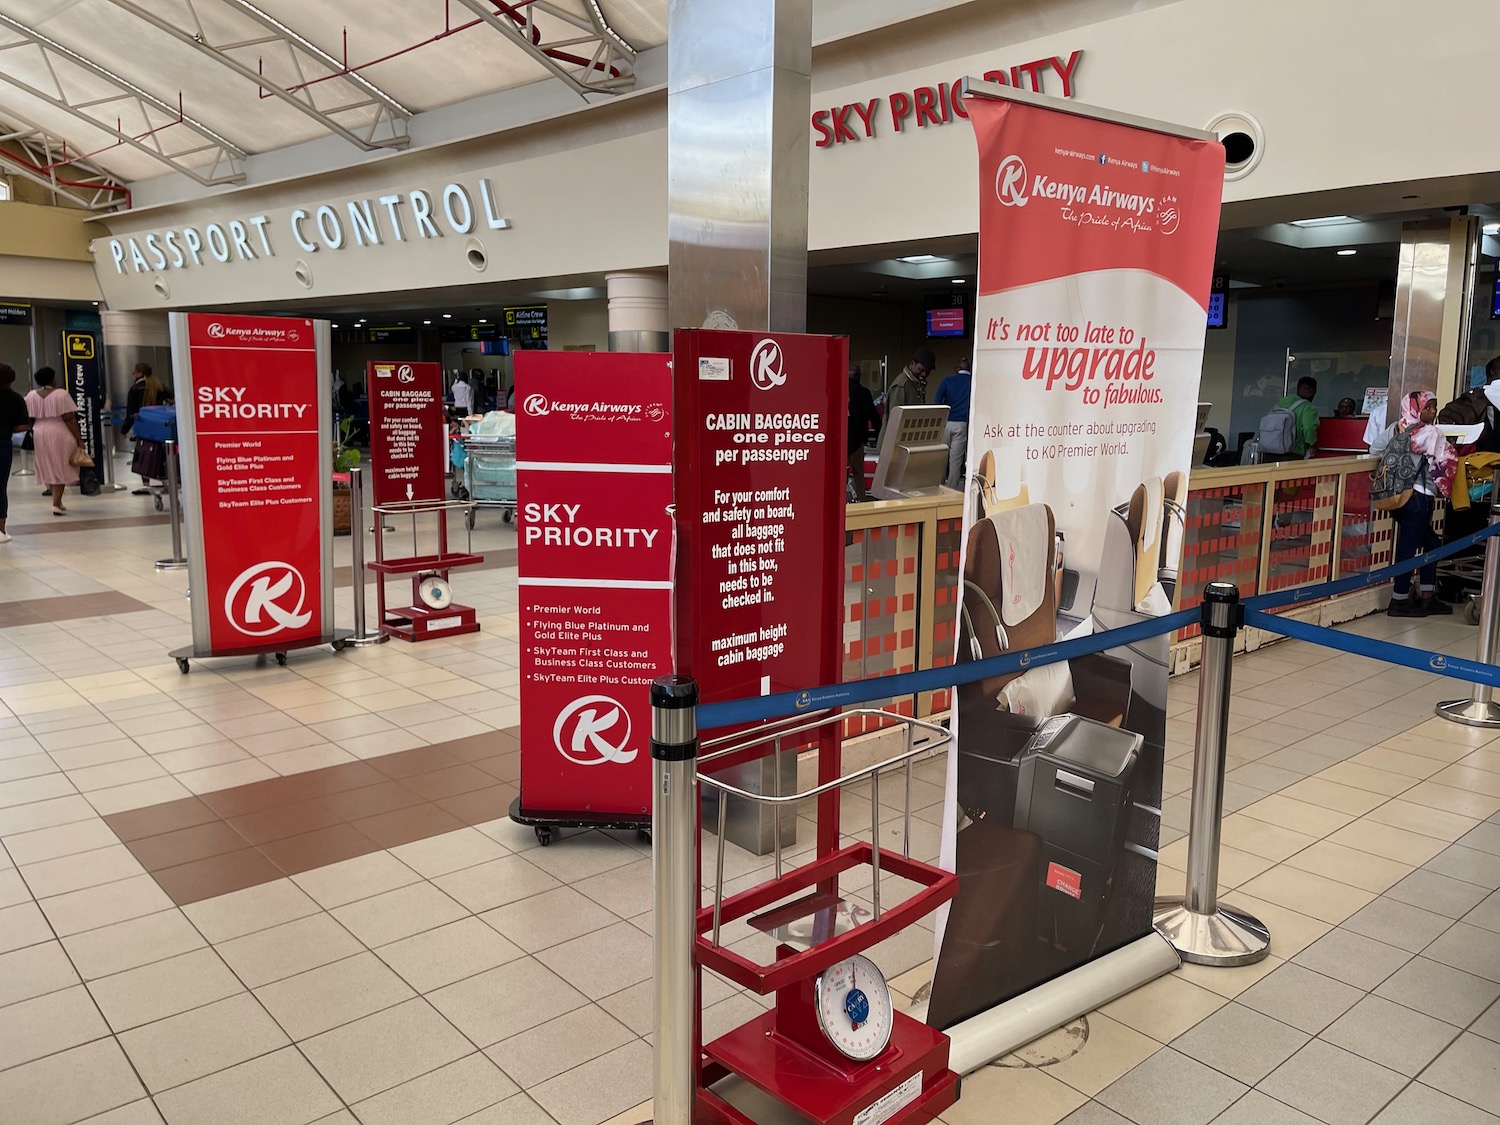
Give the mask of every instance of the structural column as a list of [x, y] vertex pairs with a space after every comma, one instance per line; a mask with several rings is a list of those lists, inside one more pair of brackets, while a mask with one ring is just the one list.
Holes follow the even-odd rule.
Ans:
[[1445, 222], [1408, 222], [1402, 230], [1390, 373], [1388, 422], [1400, 417], [1398, 404], [1407, 393], [1426, 390], [1434, 392], [1441, 406], [1466, 389], [1469, 343], [1480, 241], [1478, 220], [1468, 215]]
[[671, 348], [670, 324], [668, 317], [668, 289], [666, 276], [658, 273], [606, 273], [608, 312], [608, 343], [610, 352], [666, 352]]
[[668, 139], [669, 323], [674, 327], [708, 327], [801, 332], [805, 330], [808, 233], [809, 122], [812, 0], [670, 0], [668, 16]]

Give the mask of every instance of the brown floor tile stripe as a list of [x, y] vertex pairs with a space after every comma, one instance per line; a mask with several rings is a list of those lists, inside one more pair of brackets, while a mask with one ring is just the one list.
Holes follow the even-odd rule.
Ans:
[[150, 605], [115, 591], [5, 602], [0, 602], [0, 629], [17, 626], [51, 623], [152, 610]]
[[232, 788], [106, 816], [106, 822], [175, 903], [180, 906], [505, 816], [518, 791], [519, 765], [518, 727]]
[[169, 523], [169, 516], [165, 514], [144, 516], [86, 519], [75, 517], [72, 513], [73, 509], [70, 504], [70, 515], [47, 523], [39, 523], [9, 526], [9, 532], [14, 536], [23, 536], [153, 525]]

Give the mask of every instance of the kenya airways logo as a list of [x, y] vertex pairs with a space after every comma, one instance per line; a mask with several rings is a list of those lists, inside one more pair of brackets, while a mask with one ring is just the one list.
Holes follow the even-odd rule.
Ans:
[[302, 612], [308, 590], [300, 571], [286, 562], [269, 561], [245, 569], [231, 584], [225, 597], [224, 612], [230, 624], [240, 633], [254, 637], [267, 636], [285, 630], [302, 628], [311, 621], [311, 612]]
[[224, 325], [218, 322], [213, 322], [207, 328], [206, 332], [208, 336], [213, 339], [224, 339], [227, 335], [227, 331]]
[[414, 370], [410, 364], [401, 364], [396, 371], [396, 376], [399, 382], [405, 384], [409, 384], [415, 381], [416, 377]]
[[767, 338], [759, 342], [750, 355], [750, 379], [754, 386], [763, 391], [768, 391], [786, 384], [787, 378], [783, 370], [784, 361], [781, 346], [775, 340]]
[[637, 758], [638, 749], [627, 749], [632, 731], [630, 716], [619, 702], [608, 696], [594, 695], [577, 699], [559, 714], [554, 724], [553, 738], [555, 747], [568, 760], [584, 767], [609, 763], [626, 764]]
[[529, 415], [539, 417], [547, 416], [551, 410], [551, 404], [545, 395], [536, 393], [525, 397], [522, 406], [523, 411]]
[[1028, 174], [1024, 161], [1019, 156], [1011, 155], [1002, 159], [997, 170], [995, 184], [995, 193], [1000, 203], [1008, 207], [1025, 206], [1029, 201]]

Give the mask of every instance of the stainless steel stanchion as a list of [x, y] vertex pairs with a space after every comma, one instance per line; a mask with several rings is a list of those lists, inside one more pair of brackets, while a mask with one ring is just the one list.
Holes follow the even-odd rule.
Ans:
[[[1485, 545], [1482, 589], [1480, 593], [1480, 613], [1477, 661], [1493, 665], [1500, 652], [1500, 612], [1496, 604], [1500, 594], [1500, 534], [1490, 536]], [[1437, 715], [1452, 722], [1475, 727], [1500, 727], [1500, 705], [1493, 700], [1493, 689], [1490, 685], [1475, 683], [1469, 698], [1439, 702], [1435, 709]], [[1490, 525], [1500, 522], [1500, 465], [1494, 469]]]
[[1267, 927], [1251, 915], [1217, 905], [1219, 855], [1234, 639], [1244, 620], [1236, 585], [1216, 581], [1205, 589], [1202, 610], [1202, 644], [1185, 894], [1183, 899], [1165, 898], [1156, 900], [1154, 925], [1186, 961], [1203, 965], [1234, 966], [1255, 962], [1267, 956], [1271, 940]]
[[694, 1056], [695, 993], [693, 968], [696, 912], [698, 906], [696, 761], [698, 753], [696, 718], [698, 687], [691, 678], [666, 675], [651, 684], [652, 724], [651, 750], [654, 770], [653, 835], [655, 1031], [654, 1043], [653, 1118], [655, 1125], [692, 1125], [694, 1118], [696, 1060]]
[[116, 436], [117, 430], [113, 425], [105, 423], [103, 427], [103, 445], [104, 461], [102, 490], [114, 492], [126, 490], [126, 486], [115, 482]]
[[354, 635], [347, 640], [347, 644], [358, 647], [381, 643], [388, 638], [384, 633], [369, 634], [366, 629], [366, 597], [365, 582], [364, 537], [360, 530], [364, 525], [364, 505], [363, 466], [355, 466], [350, 468], [350, 507], [352, 589], [354, 612]]
[[183, 570], [187, 565], [182, 544], [182, 516], [179, 491], [179, 469], [177, 457], [177, 442], [168, 440], [165, 444], [169, 521], [171, 526], [173, 552], [171, 558], [158, 560], [154, 566], [160, 571]]
[[24, 449], [19, 449], [20, 468], [13, 471], [12, 476], [17, 477], [31, 477], [36, 475], [32, 465], [32, 454], [30, 450]]

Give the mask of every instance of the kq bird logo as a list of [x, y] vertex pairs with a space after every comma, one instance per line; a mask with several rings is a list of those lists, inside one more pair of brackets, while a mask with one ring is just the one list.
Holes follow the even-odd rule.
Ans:
[[1029, 201], [1028, 173], [1022, 157], [1011, 155], [1002, 159], [997, 170], [995, 184], [995, 191], [997, 198], [1001, 204], [1008, 207], [1025, 206]]
[[399, 382], [409, 384], [415, 381], [415, 372], [410, 364], [402, 364], [397, 368], [396, 375]]
[[627, 764], [637, 757], [638, 749], [627, 749], [632, 731], [630, 717], [624, 706], [610, 696], [594, 695], [577, 699], [559, 714], [554, 724], [553, 736], [555, 748], [568, 760], [582, 766], [594, 766], [608, 763]]
[[305, 627], [311, 621], [312, 613], [303, 611], [307, 588], [301, 572], [286, 562], [268, 561], [247, 568], [232, 582], [225, 597], [224, 612], [230, 624], [240, 633], [254, 637], [268, 636], [281, 631]]
[[206, 331], [208, 336], [213, 339], [224, 339], [227, 335], [227, 331], [224, 325], [218, 322], [213, 322], [208, 326]]
[[750, 377], [754, 386], [763, 391], [768, 391], [783, 385], [788, 381], [783, 369], [783, 355], [781, 347], [775, 340], [767, 338], [759, 342], [751, 353], [750, 362]]
[[538, 417], [547, 416], [550, 412], [550, 403], [546, 396], [538, 393], [526, 396], [523, 402], [523, 409], [527, 414]]

